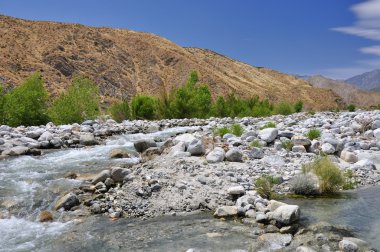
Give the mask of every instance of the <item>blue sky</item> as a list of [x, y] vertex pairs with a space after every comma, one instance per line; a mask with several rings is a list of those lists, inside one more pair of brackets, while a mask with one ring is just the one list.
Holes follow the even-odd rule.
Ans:
[[343, 79], [380, 67], [380, 0], [228, 0], [194, 0], [190, 1], [178, 0], [67, 0], [63, 1], [45, 0], [0, 0], [0, 14], [35, 20], [46, 20], [79, 23], [94, 26], [108, 26], [150, 32], [160, 35], [180, 45], [207, 48], [252, 65], [269, 67], [286, 73], [306, 75], [320, 74], [337, 79]]

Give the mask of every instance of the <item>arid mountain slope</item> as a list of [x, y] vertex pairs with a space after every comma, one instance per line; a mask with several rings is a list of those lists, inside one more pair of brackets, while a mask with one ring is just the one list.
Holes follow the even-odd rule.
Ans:
[[28, 75], [36, 70], [42, 72], [48, 88], [53, 95], [60, 93], [68, 86], [73, 75], [81, 74], [92, 78], [99, 86], [104, 97], [111, 98], [131, 97], [137, 93], [144, 93], [158, 96], [170, 91], [172, 87], [182, 85], [186, 80], [191, 70], [195, 70], [199, 72], [201, 82], [209, 84], [214, 97], [218, 95], [224, 95], [233, 92], [245, 97], [256, 95], [276, 101], [285, 99], [290, 101], [303, 100], [306, 106], [318, 109], [334, 108], [340, 104], [340, 98], [331, 91], [312, 87], [308, 82], [295, 77], [264, 68], [257, 68], [231, 59], [208, 50], [192, 48], [183, 48], [161, 37], [151, 34], [122, 29], [86, 27], [82, 25], [40, 21], [30, 21], [3, 16], [0, 16], [0, 77], [6, 85], [12, 86], [17, 84]]
[[362, 90], [352, 85], [342, 82], [326, 78], [322, 76], [314, 76], [307, 79], [311, 84], [316, 87], [330, 89], [341, 97], [345, 103], [350, 104], [354, 104], [360, 106], [370, 106], [372, 105], [377, 106], [380, 102], [380, 92], [370, 92]]
[[380, 89], [380, 69], [377, 69], [372, 71], [361, 74], [350, 78], [345, 81], [346, 82], [364, 90], [375, 91], [379, 91]]

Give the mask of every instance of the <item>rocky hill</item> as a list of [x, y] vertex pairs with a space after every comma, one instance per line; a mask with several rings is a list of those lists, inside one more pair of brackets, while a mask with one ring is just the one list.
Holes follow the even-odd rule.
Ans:
[[344, 82], [346, 82], [364, 90], [375, 91], [379, 91], [380, 89], [380, 69], [377, 69], [372, 71], [361, 74], [348, 79]]
[[40, 71], [43, 75], [49, 92], [54, 96], [66, 89], [74, 75], [80, 74], [92, 78], [100, 88], [102, 94], [106, 101], [114, 98], [131, 97], [138, 93], [144, 93], [158, 96], [170, 91], [173, 86], [179, 86], [185, 82], [191, 70], [195, 70], [199, 72], [201, 82], [209, 84], [214, 97], [218, 95], [224, 95], [233, 92], [245, 97], [258, 95], [262, 98], [268, 98], [273, 102], [286, 99], [293, 102], [299, 99], [304, 101], [306, 107], [311, 107], [315, 109], [325, 109], [337, 107], [341, 104], [341, 99], [331, 91], [314, 87], [304, 80], [269, 69], [254, 67], [205, 49], [189, 48], [183, 48], [166, 39], [152, 34], [122, 29], [86, 27], [82, 25], [40, 21], [29, 21], [0, 15], [0, 78], [7, 88], [14, 86], [34, 71]]
[[377, 106], [380, 102], [380, 92], [371, 92], [362, 90], [354, 86], [347, 83], [334, 80], [321, 76], [311, 76], [308, 80], [313, 86], [321, 88], [330, 89], [340, 96], [346, 104], [354, 104], [360, 106]]

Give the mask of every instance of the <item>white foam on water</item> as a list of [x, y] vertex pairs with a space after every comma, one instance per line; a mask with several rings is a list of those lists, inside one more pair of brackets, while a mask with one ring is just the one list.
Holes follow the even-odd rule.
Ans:
[[24, 219], [20, 219], [13, 217], [9, 219], [0, 219], [0, 245], [1, 243], [0, 251], [31, 251], [36, 249], [37, 245], [42, 243], [49, 238], [53, 238], [58, 235], [69, 229], [71, 222], [64, 223], [58, 222], [44, 223], [32, 222]]

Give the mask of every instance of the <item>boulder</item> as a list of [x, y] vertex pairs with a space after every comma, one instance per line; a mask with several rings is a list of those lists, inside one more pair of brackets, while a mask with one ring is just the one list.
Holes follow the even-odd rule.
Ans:
[[217, 208], [214, 214], [214, 216], [220, 218], [233, 217], [237, 215], [238, 213], [238, 208], [235, 206], [222, 206]]
[[262, 159], [264, 156], [264, 152], [262, 148], [253, 147], [251, 151], [248, 154], [249, 158], [254, 159]]
[[173, 141], [173, 142], [175, 145], [179, 143], [180, 142], [184, 142], [186, 146], [186, 147], [192, 142], [195, 140], [197, 140], [194, 136], [194, 135], [187, 133], [185, 134], [183, 134], [175, 137]]
[[127, 150], [118, 148], [119, 149], [113, 149], [110, 154], [110, 158], [129, 158], [129, 154]]
[[245, 190], [243, 186], [239, 185], [240, 186], [234, 186], [227, 189], [228, 194], [233, 195], [237, 195], [239, 196], [245, 193]]
[[51, 212], [44, 210], [46, 211], [42, 211], [39, 215], [39, 221], [42, 222], [48, 222], [53, 221], [53, 216]]
[[354, 252], [358, 251], [358, 247], [357, 244], [351, 241], [344, 239], [343, 240], [339, 242], [339, 247], [340, 251], [345, 252]]
[[40, 135], [38, 139], [38, 141], [49, 141], [53, 139], [53, 134], [48, 131], [46, 131], [41, 134]]
[[299, 206], [295, 205], [282, 205], [275, 209], [272, 213], [271, 218], [281, 223], [281, 224], [288, 225], [295, 222], [299, 220], [300, 215], [300, 211]]
[[373, 121], [371, 129], [373, 130], [380, 129], [380, 120], [378, 119], [374, 121]]
[[374, 136], [378, 142], [379, 140], [380, 142], [380, 128], [376, 129], [373, 131]]
[[296, 252], [315, 252], [317, 251], [312, 248], [305, 246], [299, 246], [298, 248], [297, 246]]
[[330, 155], [330, 154], [334, 154], [336, 150], [335, 151], [335, 147], [332, 144], [328, 143], [324, 143], [323, 145], [322, 143], [321, 149], [323, 153]]
[[343, 150], [341, 153], [340, 158], [345, 161], [349, 163], [356, 163], [358, 160], [358, 158], [356, 154], [347, 150]]
[[258, 242], [262, 244], [260, 248], [260, 249], [254, 251], [279, 251], [287, 246], [291, 243], [292, 239], [292, 235], [290, 234], [269, 233], [266, 233], [261, 235], [257, 238]]
[[275, 128], [268, 128], [261, 130], [259, 133], [259, 138], [268, 143], [270, 143], [274, 141], [278, 135], [278, 130]]
[[64, 208], [65, 211], [69, 210], [73, 207], [81, 204], [77, 196], [73, 193], [69, 193], [59, 199], [55, 205], [55, 209], [57, 210], [61, 208]]
[[91, 182], [93, 184], [97, 184], [99, 182], [104, 182], [106, 179], [111, 177], [111, 173], [110, 170], [103, 170], [94, 177]]
[[3, 151], [2, 154], [4, 156], [13, 156], [24, 155], [28, 153], [29, 149], [28, 147], [22, 146], [17, 146], [13, 147], [9, 149]]
[[81, 133], [79, 140], [80, 144], [87, 146], [89, 146], [98, 144], [98, 143], [95, 138], [94, 134], [90, 133], [83, 133], [82, 135]]
[[301, 145], [305, 147], [306, 148], [310, 147], [311, 145], [311, 141], [306, 137], [302, 135], [294, 135], [291, 139], [292, 143], [295, 145]]
[[193, 141], [189, 143], [187, 148], [187, 152], [191, 153], [192, 156], [197, 156], [204, 155], [205, 153], [205, 148], [201, 140], [197, 139], [194, 139]]
[[206, 160], [210, 163], [216, 163], [221, 162], [223, 161], [225, 157], [225, 153], [224, 149], [220, 148], [221, 147], [217, 147], [209, 153], [206, 157]]
[[111, 168], [111, 179], [115, 182], [123, 182], [123, 181], [125, 177], [126, 176], [131, 173], [131, 170], [129, 169], [118, 167], [115, 167]]
[[231, 162], [240, 162], [244, 161], [242, 159], [243, 154], [240, 150], [236, 148], [231, 148], [233, 149], [228, 150], [226, 154], [225, 153], [226, 160], [230, 161]]
[[137, 151], [141, 153], [148, 149], [148, 148], [153, 147], [157, 147], [157, 146], [156, 142], [151, 139], [142, 139], [135, 142], [134, 141], [134, 146], [136, 150]]
[[305, 146], [301, 145], [294, 145], [292, 148], [292, 152], [306, 153], [307, 152]]

